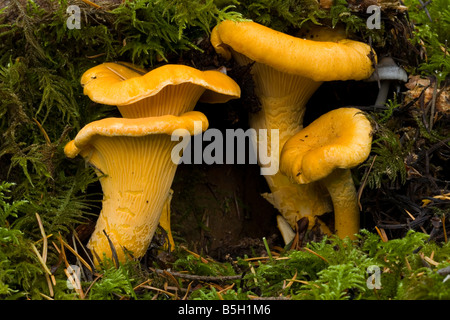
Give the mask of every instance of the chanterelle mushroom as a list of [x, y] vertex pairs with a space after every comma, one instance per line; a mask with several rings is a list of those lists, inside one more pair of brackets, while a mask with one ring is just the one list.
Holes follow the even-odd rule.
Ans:
[[80, 130], [75, 138], [66, 145], [64, 150], [67, 157], [72, 158], [79, 154], [95, 168], [100, 180], [103, 192], [102, 210], [100, 214], [94, 231], [89, 241], [88, 245], [97, 261], [97, 255], [101, 259], [104, 253], [107, 257], [112, 257], [112, 251], [104, 231], [112, 242], [120, 261], [124, 260], [126, 256], [125, 251], [130, 251], [137, 258], [142, 257], [146, 251], [156, 229], [164, 205], [170, 194], [170, 188], [177, 166], [173, 161], [171, 153], [177, 142], [171, 140], [171, 135], [176, 134], [175, 130], [182, 129], [191, 134], [199, 134], [207, 128], [208, 122], [206, 116], [199, 112], [192, 111], [179, 116], [169, 115], [157, 117], [131, 119], [123, 118], [108, 118], [93, 122], [87, 125]]
[[348, 237], [353, 238], [355, 234], [359, 232], [360, 216], [355, 187], [351, 175], [350, 169], [360, 164], [369, 156], [372, 140], [372, 127], [370, 122], [360, 110], [355, 108], [341, 108], [326, 113], [301, 130], [286, 142], [281, 153], [280, 170], [298, 184], [308, 184], [320, 180], [329, 192], [333, 203], [335, 218], [335, 230], [337, 235], [342, 238]]
[[[324, 29], [315, 30], [306, 39], [285, 34], [251, 21], [236, 22], [223, 21], [214, 28], [211, 35], [211, 42], [217, 52], [226, 58], [233, 58], [243, 65], [254, 63], [251, 70], [255, 84], [255, 92], [261, 103], [261, 109], [258, 113], [250, 114], [250, 126], [255, 129], [279, 129], [279, 151], [287, 139], [302, 129], [306, 103], [322, 82], [336, 80], [361, 80], [370, 76], [373, 71], [370, 55], [371, 49], [367, 44], [345, 39], [342, 33]], [[316, 216], [332, 210], [330, 202], [325, 200], [324, 191], [318, 184], [298, 185], [292, 184], [287, 177], [280, 173], [265, 177], [272, 193], [264, 196], [277, 208], [294, 229], [297, 219], [306, 216], [311, 220]], [[270, 147], [270, 130], [268, 130], [269, 142]], [[315, 220], [308, 224], [313, 227]]]
[[[97, 103], [117, 106], [122, 116], [126, 118], [138, 118], [168, 115], [179, 115], [193, 110], [197, 102], [214, 103], [223, 103], [233, 99], [239, 98], [241, 93], [240, 88], [236, 82], [224, 73], [214, 70], [201, 71], [189, 66], [174, 64], [169, 64], [147, 71], [132, 64], [124, 62], [109, 63], [101, 64], [86, 71], [81, 78], [81, 83], [84, 88], [84, 93]], [[167, 233], [172, 249], [174, 244], [170, 227], [170, 199], [168, 197], [161, 223]]]
[[189, 66], [173, 64], [164, 65], [148, 72], [128, 63], [119, 63], [104, 63], [87, 70], [81, 78], [81, 83], [84, 88], [84, 94], [88, 95], [90, 99], [98, 103], [117, 106], [123, 117], [134, 118], [167, 115], [167, 114], [178, 115], [193, 110], [198, 101], [212, 103], [223, 103], [231, 99], [240, 98], [240, 89], [236, 82], [224, 73], [214, 70], [201, 71]]

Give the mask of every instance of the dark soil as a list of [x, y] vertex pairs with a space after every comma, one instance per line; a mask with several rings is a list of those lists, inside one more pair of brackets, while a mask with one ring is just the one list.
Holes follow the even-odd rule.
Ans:
[[[259, 195], [267, 191], [264, 178], [259, 175], [259, 168], [255, 165], [200, 165], [192, 164], [179, 166], [172, 188], [174, 192], [171, 209], [171, 219], [175, 240], [183, 240], [196, 252], [206, 254], [215, 259], [222, 260], [228, 254], [235, 256], [243, 256], [243, 254], [251, 254], [252, 250], [259, 252], [264, 249], [262, 237], [275, 241], [279, 246], [283, 244], [276, 225], [276, 210]], [[189, 190], [185, 190], [188, 185]]]

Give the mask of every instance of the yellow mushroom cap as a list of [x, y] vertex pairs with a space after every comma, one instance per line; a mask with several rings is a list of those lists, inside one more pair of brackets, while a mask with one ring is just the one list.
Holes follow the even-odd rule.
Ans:
[[205, 88], [205, 92], [199, 100], [211, 103], [224, 103], [231, 99], [240, 98], [240, 89], [236, 82], [224, 73], [214, 70], [201, 71], [192, 67], [183, 65], [169, 64], [159, 67], [147, 72], [128, 63], [104, 63], [87, 70], [83, 75], [81, 79], [81, 84], [84, 88], [84, 94], [89, 96], [94, 102], [110, 105], [121, 106], [128, 105], [157, 94], [165, 87], [171, 85], [177, 85], [185, 83], [190, 83]]
[[248, 57], [253, 60], [270, 66], [283, 72], [304, 76], [316, 81], [353, 80], [361, 80], [369, 77], [373, 71], [372, 62], [370, 58], [371, 48], [367, 44], [347, 39], [343, 39], [335, 41], [317, 41], [299, 38], [280, 32], [251, 21], [236, 22], [227, 20], [217, 25], [213, 30], [211, 36], [211, 42], [217, 52], [227, 58], [231, 58], [231, 52], [229, 48]]
[[280, 170], [285, 174], [298, 183], [304, 184], [319, 180], [329, 175], [337, 168], [348, 169], [355, 167], [366, 159], [369, 155], [371, 149], [372, 135], [372, 126], [365, 114], [358, 109], [354, 108], [339, 108], [331, 111], [323, 115], [304, 128], [288, 140], [281, 151]]
[[201, 122], [201, 131], [207, 130], [208, 125], [208, 121], [206, 117], [203, 113], [195, 111], [191, 111], [180, 116], [168, 115], [158, 117], [140, 118], [107, 118], [92, 122], [81, 129], [78, 133], [75, 139], [66, 144], [64, 151], [67, 157], [72, 158], [76, 157], [85, 147], [87, 147], [96, 136], [101, 136], [110, 137], [119, 136], [140, 137], [153, 134], [164, 134], [171, 135], [178, 129], [182, 129], [186, 130], [192, 135], [201, 133], [195, 131], [195, 122]]

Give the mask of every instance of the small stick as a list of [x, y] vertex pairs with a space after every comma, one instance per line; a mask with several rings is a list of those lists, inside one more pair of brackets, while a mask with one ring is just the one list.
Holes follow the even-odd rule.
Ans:
[[55, 285], [54, 279], [55, 280], [54, 276], [52, 274], [51, 276], [46, 273], [45, 272], [45, 276], [47, 284], [49, 289], [50, 295], [52, 297], [54, 296], [53, 285]]
[[99, 279], [103, 277], [103, 275], [99, 274], [98, 274], [96, 278], [92, 281], [84, 294], [86, 297], [88, 293], [93, 286]]
[[168, 275], [169, 274], [174, 277], [177, 277], [186, 279], [202, 281], [209, 282], [218, 281], [222, 281], [237, 280], [242, 278], [242, 275], [228, 276], [206, 276], [194, 275], [177, 272], [165, 270], [157, 269], [153, 270], [158, 274], [164, 274]]
[[434, 120], [435, 112], [436, 100], [437, 96], [438, 84], [437, 78], [435, 82], [435, 87], [433, 91], [431, 106], [430, 115], [429, 126], [430, 132], [432, 128], [434, 123], [433, 118]]

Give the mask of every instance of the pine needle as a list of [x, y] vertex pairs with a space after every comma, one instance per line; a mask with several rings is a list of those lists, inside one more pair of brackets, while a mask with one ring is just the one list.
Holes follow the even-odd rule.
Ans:
[[189, 250], [185, 247], [184, 246], [180, 246], [181, 248], [190, 254], [197, 258], [201, 259], [202, 263], [208, 264], [209, 262], [209, 261], [198, 254]]
[[170, 292], [163, 289], [161, 289], [156, 287], [145, 285], [140, 286], [143, 288], [145, 288], [151, 290], [152, 290], [166, 294], [171, 297], [175, 297], [176, 295]]
[[92, 268], [75, 250], [62, 239], [61, 234], [59, 239], [61, 244], [65, 247], [80, 260], [80, 261], [89, 271], [93, 273], [93, 269]]
[[187, 300], [188, 296], [189, 293], [193, 282], [192, 280], [190, 283], [189, 281], [188, 288], [187, 286], [186, 292], [182, 299], [183, 300]]
[[53, 300], [51, 301], [55, 300], [51, 297], [40, 292], [39, 291], [39, 295], [40, 295], [47, 300]]
[[83, 2], [97, 9], [101, 9], [102, 7], [99, 5], [88, 0], [82, 0]]
[[[67, 259], [64, 249], [64, 247], [67, 247], [73, 254], [78, 255], [72, 248], [63, 241], [61, 234], [60, 233], [59, 238], [61, 244], [61, 248], [60, 252], [62, 255], [62, 257], [66, 267], [64, 270], [64, 272], [72, 285], [75, 291], [80, 297], [81, 299], [85, 299], [85, 294], [82, 289], [80, 285], [80, 281], [77, 277], [76, 273], [69, 273], [68, 268], [72, 268]], [[73, 279], [74, 277], [75, 275], [75, 280]]]
[[[48, 246], [48, 242], [46, 234], [39, 214], [36, 212], [35, 214], [36, 216], [42, 237], [43, 243], [42, 256], [42, 260], [45, 265], [47, 260]], [[47, 284], [49, 289], [50, 295], [52, 298], [54, 296], [53, 285], [57, 284], [56, 283], [54, 276], [51, 274], [45, 273], [45, 276]]]
[[426, 256], [424, 256], [423, 259], [432, 265], [437, 266], [441, 263], [439, 263], [437, 262], [431, 258]]
[[300, 249], [306, 251], [315, 255], [327, 263], [329, 263], [328, 260], [323, 257], [317, 253], [310, 249], [306, 247], [304, 247]]
[[[287, 285], [283, 285], [283, 289], [286, 289], [292, 286], [292, 285], [296, 280], [298, 272], [297, 269], [293, 277], [291, 278], [293, 279], [290, 279]], [[286, 281], [287, 280], [283, 281], [286, 282]]]
[[[85, 295], [81, 288], [80, 281], [75, 271], [74, 273], [72, 268], [69, 264], [69, 266], [70, 267], [64, 269], [64, 272], [66, 275], [73, 288], [77, 293], [80, 297], [82, 299], [86, 298], [85, 297]], [[71, 268], [70, 269], [72, 272], [69, 272], [69, 268]]]
[[385, 229], [381, 229], [376, 226], [375, 227], [375, 228], [380, 237], [383, 242], [387, 242], [388, 240], [387, 236], [384, 230]]
[[48, 243], [47, 238], [42, 222], [38, 213], [35, 213], [42, 236], [43, 244], [42, 260], [45, 262], [47, 261], [47, 257]]
[[106, 67], [106, 68], [115, 74], [123, 80], [126, 80], [126, 78], [121, 74], [117, 71], [112, 68], [111, 68], [107, 66]]
[[44, 138], [48, 146], [52, 145], [51, 144], [51, 142], [47, 133], [45, 130], [36, 118], [33, 118], [33, 120], [37, 125], [40, 131], [41, 131], [44, 136]]
[[48, 275], [52, 275], [51, 271], [48, 268], [41, 255], [33, 243], [31, 243], [31, 247], [33, 251], [36, 255], [40, 263], [44, 269], [45, 271]]

